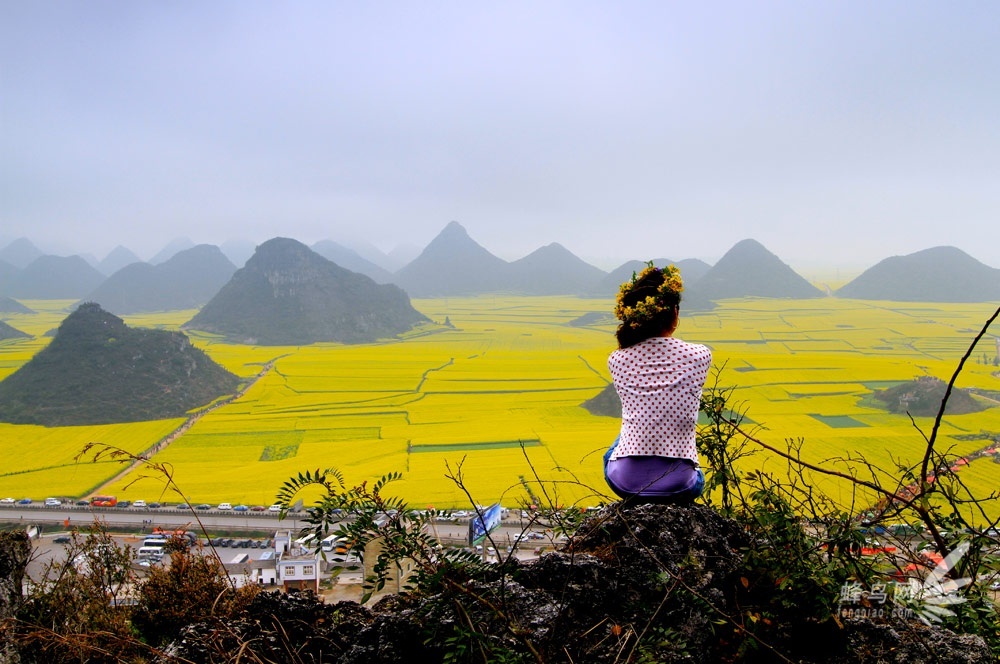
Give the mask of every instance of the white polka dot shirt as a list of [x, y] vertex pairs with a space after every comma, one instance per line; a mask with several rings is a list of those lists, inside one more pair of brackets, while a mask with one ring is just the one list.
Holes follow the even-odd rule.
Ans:
[[619, 443], [610, 459], [630, 456], [658, 456], [689, 459], [698, 464], [695, 437], [700, 398], [711, 362], [711, 350], [704, 345], [692, 344], [673, 337], [653, 337], [631, 347], [614, 351], [608, 361], [614, 384], [622, 403], [622, 424]]

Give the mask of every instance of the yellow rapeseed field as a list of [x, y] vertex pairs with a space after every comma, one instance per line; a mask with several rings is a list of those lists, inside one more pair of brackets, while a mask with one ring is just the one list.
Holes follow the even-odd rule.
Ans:
[[[196, 501], [269, 504], [282, 481], [301, 470], [337, 466], [350, 482], [361, 482], [395, 470], [404, 474], [392, 490], [415, 506], [466, 507], [468, 497], [446, 474], [460, 472], [466, 488], [480, 504], [500, 500], [512, 505], [534, 496], [564, 504], [595, 504], [609, 498], [600, 467], [601, 455], [618, 432], [616, 419], [591, 415], [580, 405], [608, 384], [607, 356], [614, 347], [612, 322], [578, 327], [570, 324], [585, 313], [610, 313], [611, 299], [486, 296], [414, 300], [414, 305], [436, 322], [403, 339], [360, 345], [317, 344], [303, 347], [256, 347], [232, 345], [213, 335], [194, 333], [191, 340], [230, 370], [249, 380], [269, 361], [274, 365], [243, 397], [206, 415], [153, 459], [170, 465], [186, 494]], [[815, 300], [743, 299], [723, 302], [713, 312], [683, 315], [677, 336], [712, 347], [719, 385], [729, 387], [759, 439], [783, 449], [786, 440], [802, 440], [801, 455], [808, 461], [845, 469], [848, 459], [861, 457], [893, 473], [897, 462], [914, 463], [922, 453], [932, 420], [891, 414], [861, 403], [874, 390], [925, 375], [947, 380], [994, 305], [870, 302], [827, 298]], [[71, 458], [87, 441], [98, 440], [134, 451], [145, 450], [179, 422], [80, 428], [0, 427], [0, 458], [10, 470], [0, 474], [0, 495], [81, 495], [116, 473], [113, 465], [72, 465]], [[946, 418], [939, 434], [939, 448], [963, 454], [984, 446], [980, 432], [1000, 432], [1000, 408]], [[958, 386], [1000, 391], [993, 360], [996, 350], [992, 334], [975, 351], [960, 378]], [[69, 303], [27, 303], [39, 313], [20, 316], [10, 324], [37, 335], [58, 325]], [[47, 342], [40, 339], [0, 344], [0, 372], [11, 373]], [[103, 487], [102, 491], [147, 500], [160, 489], [156, 481], [132, 476]], [[129, 324], [177, 329], [193, 312], [169, 312], [125, 318]], [[967, 470], [971, 482], [982, 489], [1000, 484], [1000, 464], [978, 461]], [[747, 459], [747, 465], [778, 471], [784, 464], [765, 452]], [[841, 483], [818, 475], [816, 482], [845, 503], [851, 498]]]

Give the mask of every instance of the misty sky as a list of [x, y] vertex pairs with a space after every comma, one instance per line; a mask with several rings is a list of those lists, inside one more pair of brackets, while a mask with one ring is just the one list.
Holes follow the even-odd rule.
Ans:
[[512, 260], [554, 240], [601, 267], [656, 256], [716, 260], [738, 240], [752, 236], [792, 266], [868, 267], [879, 259], [941, 245], [954, 245], [987, 264], [1000, 268], [1000, 4], [991, 2], [544, 2], [202, 2], [0, 0], [0, 242], [26, 235], [47, 252], [104, 254], [120, 243], [147, 259], [175, 236], [217, 244], [231, 238], [365, 239], [386, 250], [398, 244], [425, 245], [452, 219], [492, 252]]

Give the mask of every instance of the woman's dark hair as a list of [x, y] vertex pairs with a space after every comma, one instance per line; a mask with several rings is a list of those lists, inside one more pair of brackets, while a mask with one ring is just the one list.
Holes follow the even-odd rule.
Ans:
[[657, 297], [663, 308], [657, 315], [635, 327], [626, 322], [621, 323], [616, 332], [616, 337], [620, 348], [628, 348], [648, 339], [660, 335], [665, 330], [671, 329], [674, 325], [678, 314], [678, 309], [681, 298], [679, 293], [661, 294], [658, 289], [665, 281], [663, 271], [655, 270], [640, 278], [623, 297], [622, 301], [625, 306], [633, 306], [650, 295]]

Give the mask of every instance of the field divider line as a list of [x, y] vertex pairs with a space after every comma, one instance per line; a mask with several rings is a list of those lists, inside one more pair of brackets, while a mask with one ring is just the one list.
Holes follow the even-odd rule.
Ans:
[[288, 354], [273, 358], [264, 364], [261, 369], [233, 394], [223, 399], [219, 400], [200, 410], [191, 414], [182, 424], [142, 452], [136, 456], [136, 460], [129, 464], [121, 471], [90, 491], [88, 497], [104, 492], [105, 488], [119, 481], [142, 465], [156, 454], [160, 452], [185, 433], [204, 416], [223, 406], [228, 405], [241, 397], [273, 368], [277, 361]]
[[418, 384], [413, 391], [419, 394], [422, 390], [423, 386], [431, 372], [442, 370], [454, 364], [456, 358], [452, 357], [447, 362], [440, 366], [430, 368], [424, 371]]
[[589, 370], [599, 377], [605, 384], [609, 384], [610, 382], [608, 379], [589, 363], [588, 360], [581, 355], [578, 355], [578, 357], [583, 363], [586, 367]]

